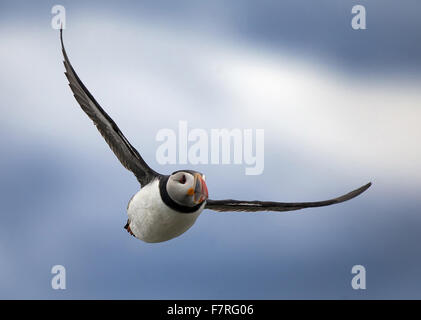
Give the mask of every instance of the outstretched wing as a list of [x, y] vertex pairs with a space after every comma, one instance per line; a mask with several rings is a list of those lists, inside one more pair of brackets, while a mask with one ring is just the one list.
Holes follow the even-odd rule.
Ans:
[[323, 201], [311, 202], [307, 202], [285, 203], [281, 202], [259, 201], [250, 201], [228, 200], [212, 200], [208, 199], [205, 208], [208, 209], [221, 212], [234, 211], [256, 212], [259, 211], [290, 211], [313, 207], [317, 207], [326, 206], [343, 202], [352, 199], [365, 191], [371, 186], [371, 182], [357, 189], [342, 196], [332, 199]]
[[101, 134], [111, 149], [125, 168], [132, 171], [141, 185], [145, 185], [159, 175], [147, 165], [138, 152], [129, 142], [125, 137], [116, 124], [97, 102], [79, 78], [72, 66], [69, 60], [63, 44], [62, 28], [60, 34], [61, 45], [64, 58], [64, 65], [66, 70], [65, 74], [69, 82], [69, 85], [73, 93], [75, 98], [83, 110], [94, 123]]

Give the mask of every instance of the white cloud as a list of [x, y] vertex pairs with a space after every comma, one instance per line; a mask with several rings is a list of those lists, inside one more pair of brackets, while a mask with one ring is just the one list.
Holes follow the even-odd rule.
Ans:
[[[66, 46], [72, 63], [86, 85], [115, 120], [133, 143], [150, 154], [154, 154], [157, 143], [153, 140], [157, 131], [164, 127], [176, 127], [179, 120], [187, 120], [198, 127], [209, 128], [234, 127], [265, 127], [269, 142], [276, 142], [268, 134], [294, 140], [312, 156], [316, 153], [337, 161], [340, 166], [356, 165], [365, 172], [385, 173], [389, 176], [419, 181], [421, 176], [419, 142], [421, 138], [421, 130], [417, 120], [421, 117], [419, 85], [392, 81], [376, 81], [359, 78], [350, 79], [314, 63], [300, 61], [290, 56], [267, 52], [232, 41], [175, 29], [160, 29], [153, 25], [113, 25], [98, 21], [91, 20], [68, 29], [64, 33]], [[69, 145], [92, 144], [94, 149], [99, 140], [91, 138], [97, 134], [84, 115], [77, 107], [66, 84], [59, 48], [58, 33], [48, 28], [41, 30], [23, 28], [13, 29], [1, 28], [0, 67], [3, 71], [0, 77], [3, 100], [1, 122], [16, 134], [22, 132], [34, 139], [48, 139], [49, 143], [58, 144], [64, 139]], [[271, 145], [265, 148], [268, 155], [276, 145]]]

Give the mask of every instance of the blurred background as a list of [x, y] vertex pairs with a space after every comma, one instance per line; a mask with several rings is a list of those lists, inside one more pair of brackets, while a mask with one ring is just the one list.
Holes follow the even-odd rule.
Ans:
[[[388, 0], [186, 1], [6, 1], [0, 1], [0, 298], [7, 299], [298, 299], [421, 299], [421, 198], [420, 106], [421, 100], [421, 3], [415, 0], [395, 1]], [[124, 230], [127, 202], [140, 187], [133, 175], [122, 167], [86, 115], [80, 110], [66, 82], [58, 32], [51, 27], [51, 8], [58, 3], [66, 8], [65, 44], [72, 64], [88, 88], [154, 170], [167, 174], [187, 166], [157, 164], [155, 153], [160, 143], [155, 138], [160, 128], [178, 129], [178, 121], [187, 120], [190, 128], [265, 129], [265, 171], [259, 176], [246, 176], [242, 165], [188, 165], [193, 169], [206, 173], [211, 198], [259, 199], [285, 201], [314, 201], [339, 196], [372, 180], [373, 186], [361, 196], [339, 205], [287, 213], [216, 213], [205, 210], [190, 230], [174, 240], [152, 245], [134, 239]], [[51, 289], [51, 266], [62, 264], [67, 270], [66, 290]], [[357, 4], [366, 6], [367, 30], [353, 30], [351, 8]], [[352, 266], [363, 265], [367, 271], [367, 290], [352, 290]]]

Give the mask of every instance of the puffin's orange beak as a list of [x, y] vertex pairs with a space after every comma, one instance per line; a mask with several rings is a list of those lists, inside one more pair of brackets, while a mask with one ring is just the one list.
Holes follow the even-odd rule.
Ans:
[[195, 184], [193, 196], [193, 201], [197, 204], [201, 203], [206, 200], [208, 199], [208, 190], [205, 181], [199, 173], [195, 173]]

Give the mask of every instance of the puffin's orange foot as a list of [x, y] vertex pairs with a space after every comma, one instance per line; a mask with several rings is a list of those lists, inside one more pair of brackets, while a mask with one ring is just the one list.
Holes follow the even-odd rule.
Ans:
[[124, 227], [128, 232], [129, 234], [135, 237], [134, 233], [131, 231], [130, 226], [130, 222], [129, 219]]

